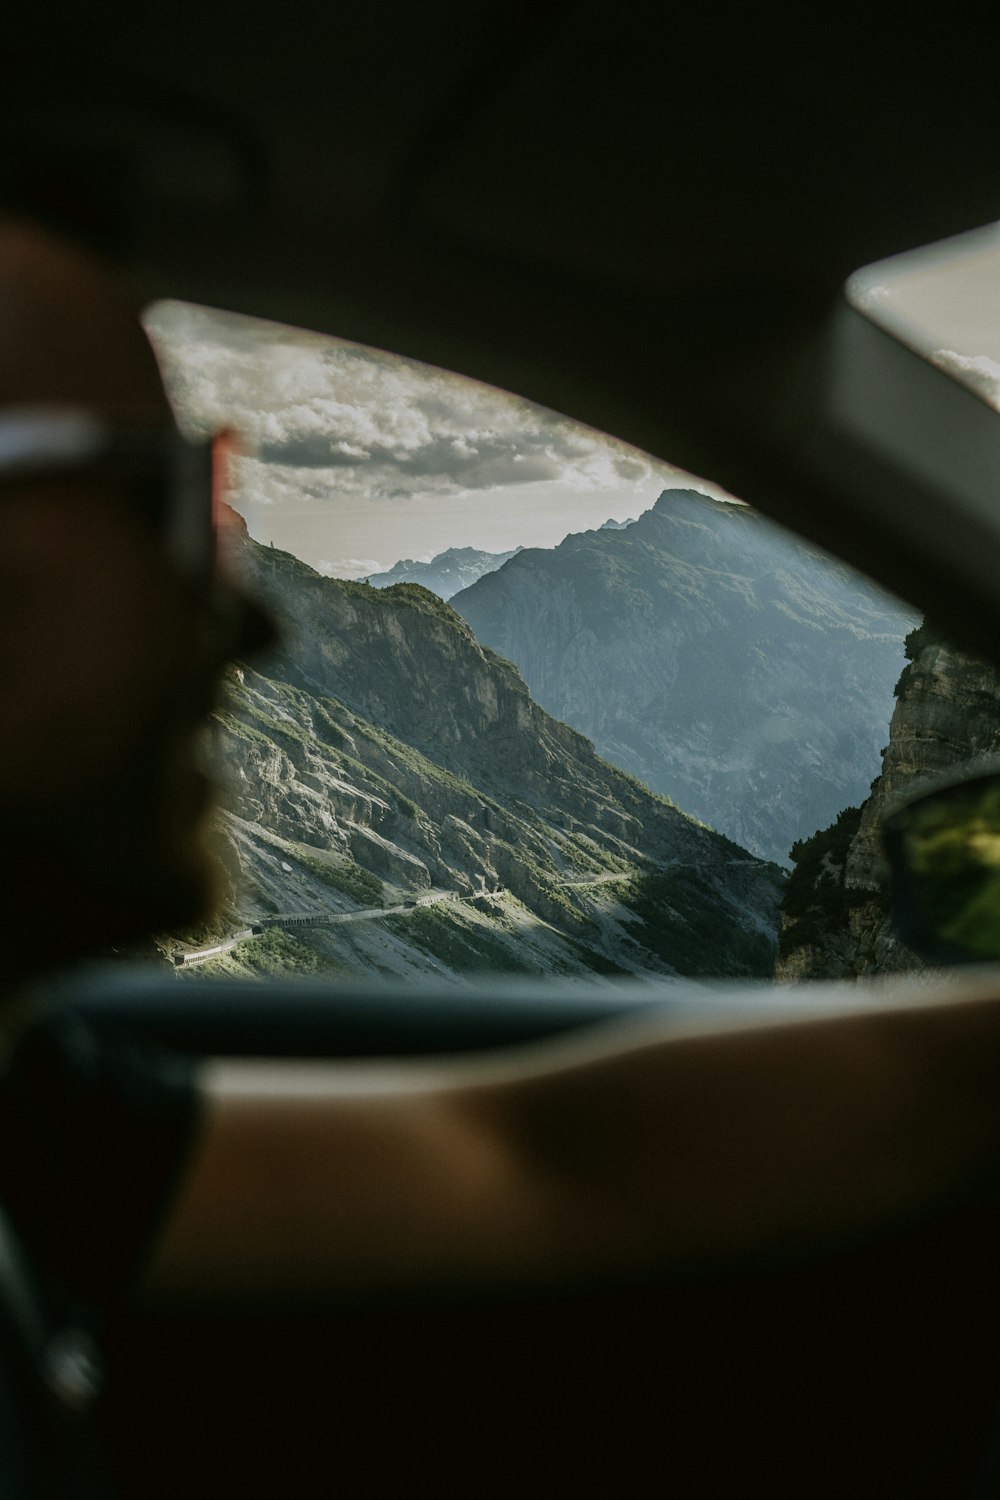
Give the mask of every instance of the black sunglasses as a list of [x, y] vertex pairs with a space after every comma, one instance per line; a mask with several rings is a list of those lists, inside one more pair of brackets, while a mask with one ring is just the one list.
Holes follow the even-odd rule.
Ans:
[[895, 923], [905, 942], [922, 956], [943, 963], [987, 962], [1000, 959], [1000, 769], [979, 775], [941, 782], [896, 808], [883, 820], [883, 841], [891, 872], [891, 894]]
[[128, 479], [138, 508], [155, 530], [174, 565], [195, 585], [209, 587], [216, 573], [222, 505], [231, 483], [230, 466], [237, 447], [232, 433], [224, 430], [207, 441], [191, 442], [170, 428], [117, 423], [85, 407], [35, 405], [9, 408], [0, 414], [0, 482], [41, 476], [53, 472], [95, 468], [104, 469]]

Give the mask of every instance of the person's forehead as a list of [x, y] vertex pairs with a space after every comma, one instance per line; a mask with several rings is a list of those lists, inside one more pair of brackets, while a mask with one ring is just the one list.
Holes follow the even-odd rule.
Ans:
[[84, 252], [60, 242], [36, 227], [14, 221], [0, 221], [0, 407], [54, 402], [93, 407], [122, 419], [169, 423], [171, 417], [155, 358], [140, 324], [137, 309], [114, 274]]

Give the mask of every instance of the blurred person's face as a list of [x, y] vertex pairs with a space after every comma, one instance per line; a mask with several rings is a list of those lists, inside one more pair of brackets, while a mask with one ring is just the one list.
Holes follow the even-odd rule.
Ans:
[[[200, 743], [225, 663], [261, 628], [233, 591], [200, 592], [172, 561], [162, 539], [137, 509], [128, 479], [82, 463], [80, 468], [0, 481], [0, 821], [7, 856], [0, 875], [5, 908], [33, 900], [49, 913], [50, 961], [199, 919], [211, 909], [215, 867], [205, 845], [210, 783], [200, 765]], [[124, 424], [169, 429], [173, 423], [152, 357], [136, 320], [104, 273], [33, 231], [0, 229], [0, 411], [29, 411], [63, 404]]]
[[[109, 484], [83, 478], [39, 480], [0, 498], [0, 630], [6, 710], [0, 719], [0, 810], [23, 830], [17, 857], [36, 870], [51, 864], [46, 876], [58, 892], [66, 875], [93, 882], [86, 893], [144, 908], [122, 924], [128, 931], [202, 916], [210, 897], [210, 869], [201, 838], [208, 803], [206, 778], [197, 766], [197, 741], [232, 639], [214, 639], [201, 610]], [[110, 909], [105, 915], [110, 930], [119, 919]]]

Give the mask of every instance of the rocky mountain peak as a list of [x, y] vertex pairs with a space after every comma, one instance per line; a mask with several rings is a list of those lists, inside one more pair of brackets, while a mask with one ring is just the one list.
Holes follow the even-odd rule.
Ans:
[[763, 857], [784, 861], [793, 842], [866, 793], [885, 737], [884, 706], [902, 664], [902, 641], [913, 617], [844, 567], [768, 523], [749, 508], [678, 488], [665, 491], [651, 508], [625, 529], [574, 533], [553, 550], [529, 549], [452, 600], [481, 640], [518, 665], [536, 702], [592, 739], [601, 755], [622, 766], [699, 818]]
[[377, 588], [386, 588], [398, 583], [408, 582], [420, 584], [446, 600], [487, 573], [498, 569], [522, 548], [496, 553], [472, 547], [452, 547], [436, 555], [428, 563], [406, 558], [399, 561], [390, 569], [370, 575], [365, 581]]

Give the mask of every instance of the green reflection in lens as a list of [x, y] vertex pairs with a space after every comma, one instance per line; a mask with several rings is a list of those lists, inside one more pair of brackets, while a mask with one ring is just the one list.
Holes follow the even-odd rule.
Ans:
[[929, 938], [936, 946], [982, 960], [1000, 957], [1000, 784], [993, 782], [950, 789], [945, 796], [931, 798], [913, 808], [906, 836], [907, 856], [922, 924]]

